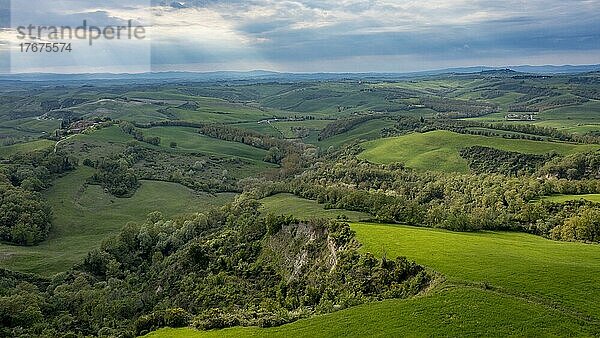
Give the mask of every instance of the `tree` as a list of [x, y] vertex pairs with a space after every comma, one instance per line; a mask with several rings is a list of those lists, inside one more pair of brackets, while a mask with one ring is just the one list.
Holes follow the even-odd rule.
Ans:
[[551, 234], [554, 239], [570, 241], [579, 241], [600, 242], [600, 211], [589, 207], [586, 207], [577, 214], [567, 219], [563, 224], [552, 229]]
[[105, 160], [99, 163], [97, 167], [97, 171], [91, 178], [92, 183], [96, 183], [100, 184], [112, 194], [118, 197], [127, 197], [132, 195], [139, 186], [139, 182], [137, 176], [130, 163], [124, 158], [113, 159]]
[[21, 188], [22, 188], [29, 191], [34, 191], [38, 192], [43, 190], [45, 187], [44, 183], [39, 179], [36, 177], [29, 177], [27, 178], [21, 182]]
[[267, 162], [278, 164], [280, 164], [285, 154], [277, 147], [271, 147], [268, 151], [264, 158], [264, 161]]
[[160, 137], [142, 137], [142, 139], [141, 141], [148, 143], [152, 145], [156, 145], [157, 146], [159, 145], [161, 141]]
[[281, 172], [284, 177], [286, 176], [290, 176], [299, 172], [302, 167], [301, 159], [299, 155], [298, 155], [294, 153], [285, 157], [282, 161], [282, 163]]

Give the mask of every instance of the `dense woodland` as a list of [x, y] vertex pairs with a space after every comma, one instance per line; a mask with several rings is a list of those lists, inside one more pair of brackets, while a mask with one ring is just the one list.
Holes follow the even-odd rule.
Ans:
[[46, 239], [51, 226], [52, 212], [43, 199], [34, 191], [29, 190], [27, 185], [25, 188], [13, 187], [5, 177], [0, 176], [0, 240], [22, 245], [31, 245], [36, 244]]

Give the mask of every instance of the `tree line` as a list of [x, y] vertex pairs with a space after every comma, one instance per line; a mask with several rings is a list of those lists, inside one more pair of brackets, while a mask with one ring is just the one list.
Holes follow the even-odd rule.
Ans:
[[[590, 134], [583, 135], [568, 133], [551, 127], [539, 126], [533, 124], [503, 123], [496, 123], [467, 120], [457, 120], [441, 118], [428, 119], [411, 117], [399, 117], [393, 129], [386, 129], [386, 135], [388, 136], [405, 134], [407, 131], [426, 132], [436, 130], [446, 130], [458, 133], [467, 134], [508, 138], [517, 139], [523, 139], [541, 141], [549, 139], [567, 142], [590, 144], [600, 144], [600, 137]], [[511, 132], [514, 134], [510, 134], [499, 132], [495, 132], [495, 130], [500, 131]]]
[[494, 113], [499, 111], [499, 107], [495, 104], [483, 101], [469, 100], [462, 100], [438, 97], [421, 97], [419, 100], [420, 104], [425, 107], [433, 110], [437, 112], [442, 116], [449, 118], [458, 118], [475, 117]]
[[[592, 203], [574, 204], [570, 207], [540, 200], [545, 196], [556, 194], [573, 194], [600, 193], [600, 182], [596, 180], [541, 179], [537, 176], [511, 177], [495, 173], [473, 174], [454, 174], [433, 172], [419, 173], [399, 165], [375, 165], [349, 157], [335, 162], [321, 162], [297, 177], [285, 181], [256, 183], [247, 189], [248, 193], [260, 198], [283, 192], [290, 193], [324, 204], [326, 208], [335, 208], [366, 212], [372, 215], [374, 221], [409, 224], [419, 226], [443, 228], [456, 231], [507, 230], [528, 232], [552, 238], [552, 229], [562, 225], [586, 208], [600, 210], [600, 206]], [[593, 241], [598, 237], [590, 237], [581, 240]]]
[[531, 175], [537, 172], [548, 162], [558, 155], [552, 153], [546, 154], [526, 154], [501, 150], [487, 147], [477, 146], [473, 146], [458, 151], [461, 157], [467, 160], [470, 171], [477, 174], [494, 173], [502, 174], [508, 176], [516, 176]]
[[130, 122], [126, 121], [122, 121], [118, 124], [122, 131], [133, 136], [136, 140], [157, 146], [159, 145], [161, 141], [160, 137], [155, 136], [151, 137], [145, 136], [143, 132], [135, 128], [134, 124]]
[[367, 115], [362, 115], [357, 117], [353, 117], [341, 119], [336, 120], [326, 125], [324, 129], [319, 133], [318, 140], [321, 141], [346, 132], [354, 128], [359, 125], [371, 120], [383, 118], [387, 116], [383, 114], [371, 114]]

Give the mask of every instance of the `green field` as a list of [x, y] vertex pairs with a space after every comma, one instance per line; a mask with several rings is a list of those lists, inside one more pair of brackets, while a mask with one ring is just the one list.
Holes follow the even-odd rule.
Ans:
[[468, 164], [459, 154], [460, 149], [476, 145], [490, 147], [507, 151], [535, 154], [541, 154], [553, 152], [560, 154], [568, 154], [595, 150], [599, 147], [595, 145], [578, 145], [563, 143], [510, 139], [462, 134], [446, 131], [434, 131], [426, 133], [415, 133], [393, 138], [379, 139], [361, 144], [365, 150], [358, 157], [376, 163], [388, 164], [400, 162], [411, 168], [418, 170], [431, 170], [449, 172], [468, 172]]
[[272, 117], [273, 113], [261, 110], [254, 107], [231, 103], [221, 100], [217, 100], [210, 98], [208, 103], [203, 102], [199, 102], [199, 106], [196, 110], [173, 108], [168, 111], [176, 115], [177, 119], [190, 121], [221, 123], [247, 121], [258, 121], [263, 119]]
[[[535, 122], [523, 121], [508, 122], [518, 124], [533, 124], [538, 126], [556, 128], [566, 132], [584, 134], [590, 132], [595, 132], [600, 131], [600, 101], [595, 100], [591, 100], [587, 102], [579, 105], [574, 105], [550, 109], [544, 111], [538, 114]], [[493, 99], [492, 102], [498, 102], [503, 109], [503, 112], [490, 114], [480, 117], [467, 119], [472, 120], [486, 122], [496, 122], [507, 123], [505, 119], [506, 109], [507, 104], [511, 104], [520, 95], [513, 93], [505, 95], [510, 100], [503, 100]]]
[[72, 137], [77, 140], [88, 141], [102, 141], [108, 143], [126, 143], [134, 140], [133, 136], [126, 133], [117, 125], [113, 125], [111, 126], [83, 134], [79, 134]]
[[155, 121], [166, 120], [169, 116], [159, 111], [160, 107], [152, 104], [130, 101], [124, 101], [120, 99], [100, 99], [95, 101], [79, 105], [70, 109], [72, 111], [86, 118], [103, 117], [108, 117], [115, 120], [124, 120], [140, 122], [141, 123]]
[[193, 128], [179, 127], [155, 127], [157, 128], [143, 129], [144, 135], [151, 136], [157, 136], [161, 138], [161, 147], [165, 148], [169, 148], [171, 142], [177, 142], [177, 150], [182, 151], [199, 152], [211, 154], [226, 155], [239, 157], [258, 161], [262, 161], [266, 154], [265, 150], [249, 146], [245, 144], [241, 143], [226, 141], [205, 136], [198, 133], [197, 129]]
[[569, 315], [593, 317], [596, 322], [600, 321], [600, 304], [596, 300], [600, 298], [600, 246], [584, 244], [552, 241], [537, 236], [519, 233], [494, 232], [474, 233], [460, 233], [422, 228], [368, 224], [356, 224], [352, 226], [365, 249], [381, 256], [384, 252], [391, 257], [403, 255], [444, 274], [450, 282], [461, 283], [488, 283], [499, 292], [556, 308]]
[[20, 143], [8, 146], [4, 146], [0, 147], [0, 158], [6, 158], [11, 156], [15, 154], [22, 153], [34, 152], [35, 151], [47, 149], [53, 147], [56, 142], [49, 140], [43, 139], [38, 140], [25, 143]]
[[265, 211], [281, 215], [292, 215], [298, 218], [304, 219], [319, 218], [328, 218], [333, 219], [344, 214], [351, 221], [356, 221], [369, 219], [372, 217], [366, 213], [336, 209], [325, 210], [323, 206], [314, 201], [300, 198], [290, 194], [278, 194], [273, 196], [268, 197], [261, 200]]
[[433, 336], [587, 336], [600, 334], [600, 287], [600, 246], [575, 243], [556, 242], [530, 235], [504, 232], [460, 233], [411, 227], [360, 223], [351, 225], [364, 246], [362, 250], [389, 257], [404, 255], [443, 274], [446, 279], [424, 295], [406, 300], [392, 300], [364, 305], [327, 315], [310, 318], [276, 328], [265, 329], [253, 328], [235, 328], [219, 331], [202, 332], [190, 329], [165, 329], [152, 333], [148, 337], [227, 337], [254, 336], [293, 337]]
[[125, 120], [143, 123], [156, 121], [173, 120], [182, 120], [196, 122], [214, 122], [218, 123], [229, 122], [254, 121], [272, 117], [281, 112], [262, 109], [251, 104], [232, 102], [219, 98], [183, 94], [174, 90], [163, 90], [165, 91], [147, 92], [134, 91], [123, 93], [128, 97], [127, 101], [121, 98], [101, 98], [69, 108], [72, 112], [85, 118], [106, 117], [116, 120]]
[[60, 127], [60, 121], [53, 119], [39, 119], [34, 117], [22, 118], [11, 120], [3, 120], [0, 112], [0, 137], [11, 137], [17, 139], [36, 139], [51, 134], [52, 132]]
[[560, 203], [566, 202], [568, 201], [585, 200], [593, 202], [600, 203], [600, 194], [585, 194], [583, 195], [556, 195], [544, 197], [543, 200]]
[[328, 124], [332, 122], [331, 120], [305, 120], [303, 121], [279, 121], [270, 123], [272, 127], [279, 131], [281, 135], [286, 138], [293, 139], [297, 138], [296, 134], [293, 132], [292, 128], [304, 128], [309, 130], [310, 134], [315, 138], [317, 137], [319, 132]]
[[12, 270], [37, 273], [48, 276], [68, 269], [81, 260], [92, 249], [98, 246], [106, 238], [117, 233], [127, 222], [144, 220], [146, 215], [153, 211], [160, 211], [167, 217], [202, 211], [211, 206], [224, 204], [233, 198], [234, 194], [220, 194], [216, 195], [198, 194], [178, 184], [165, 182], [143, 181], [141, 186], [132, 198], [124, 199], [116, 198], [104, 192], [100, 186], [84, 185], [85, 180], [94, 172], [90, 168], [83, 167], [57, 180], [45, 194], [54, 212], [53, 228], [48, 239], [35, 247], [20, 247], [0, 244], [0, 266]]
[[[540, 124], [548, 126], [553, 126], [560, 129], [563, 128], [573, 128], [578, 126], [593, 125], [598, 125], [600, 122], [600, 101], [592, 100], [580, 105], [562, 107], [560, 108], [550, 109], [539, 114], [540, 120]], [[595, 129], [599, 130], [600, 128]]]
[[324, 140], [316, 142], [317, 145], [324, 149], [331, 147], [337, 148], [342, 146], [342, 145], [358, 141], [366, 141], [376, 139], [381, 137], [381, 129], [388, 127], [392, 127], [396, 124], [393, 120], [380, 119], [376, 119], [365, 122], [346, 132], [338, 135], [333, 136]]
[[245, 123], [241, 123], [235, 124], [236, 128], [244, 129], [256, 132], [277, 138], [282, 138], [283, 136], [281, 132], [270, 124], [268, 123], [249, 122]]
[[[203, 332], [185, 328], [179, 329], [164, 329], [148, 334], [146, 338], [184, 338], [241, 337], [428, 337], [436, 336], [447, 337], [483, 336], [488, 337], [513, 336], [523, 337], [556, 336], [590, 336], [589, 332], [579, 325], [571, 323], [557, 313], [545, 307], [474, 288], [454, 287], [445, 287], [445, 289], [430, 293], [426, 296], [405, 300], [392, 300], [363, 305], [331, 314], [301, 320], [281, 327], [264, 329], [256, 328], [235, 328], [216, 331]], [[503, 318], [496, 321], [492, 318]]]
[[[223, 159], [239, 158], [245, 162], [241, 165], [230, 166], [228, 170], [233, 177], [242, 178], [275, 169], [276, 165], [262, 161], [267, 151], [240, 143], [225, 141], [198, 134], [197, 129], [185, 127], [156, 127], [147, 129], [139, 128], [145, 136], [157, 136], [161, 138], [160, 144], [156, 146], [145, 143], [139, 143], [144, 147], [165, 153], [173, 153], [182, 155], [197, 154]], [[126, 147], [128, 143], [135, 140], [132, 136], [123, 132], [118, 126], [111, 126], [83, 134], [75, 135], [60, 142], [59, 148], [79, 158], [81, 163], [85, 158], [93, 159], [106, 158], [122, 152]], [[169, 146], [171, 142], [178, 143], [174, 149]]]

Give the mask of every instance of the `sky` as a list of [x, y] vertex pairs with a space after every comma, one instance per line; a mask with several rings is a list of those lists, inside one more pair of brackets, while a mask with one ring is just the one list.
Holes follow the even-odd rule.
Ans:
[[[123, 72], [179, 70], [194, 71], [243, 70], [259, 69], [292, 72], [400, 72], [471, 66], [600, 64], [600, 0], [512, 0], [496, 1], [484, 0], [422, 1], [380, 0], [302, 0], [290, 1], [260, 0], [181, 0], [176, 2], [159, 0], [12, 0], [0, 0], [0, 26], [7, 27], [0, 31], [0, 66], [16, 72], [33, 71], [82, 72], [104, 71]], [[19, 41], [15, 39], [15, 24], [54, 25], [80, 25], [84, 19], [97, 26], [124, 24], [129, 20], [147, 28], [148, 35], [144, 41], [99, 41], [93, 49], [82, 45], [71, 55], [26, 56], [17, 49]]]

